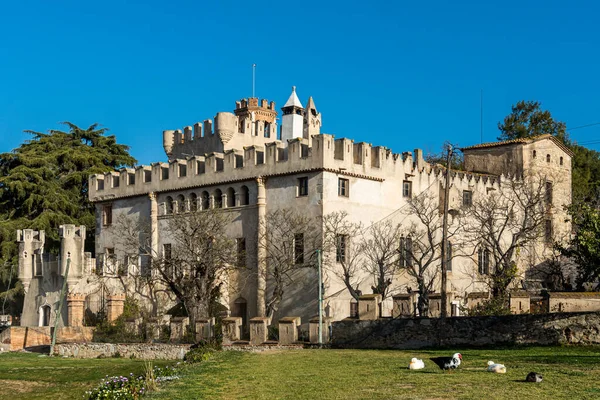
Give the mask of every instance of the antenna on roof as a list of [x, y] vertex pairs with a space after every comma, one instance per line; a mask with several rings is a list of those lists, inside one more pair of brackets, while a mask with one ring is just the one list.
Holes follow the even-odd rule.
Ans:
[[256, 64], [254, 63], [252, 67], [253, 67], [252, 84], [252, 97], [255, 97], [255, 80]]
[[480, 96], [480, 143], [483, 143], [483, 89], [481, 89]]

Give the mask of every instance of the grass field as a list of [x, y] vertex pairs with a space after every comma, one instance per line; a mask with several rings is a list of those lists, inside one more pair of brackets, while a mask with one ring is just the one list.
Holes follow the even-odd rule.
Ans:
[[[600, 399], [600, 347], [529, 347], [505, 349], [455, 349], [447, 351], [304, 350], [272, 351], [261, 353], [219, 352], [209, 361], [187, 366], [181, 370], [182, 379], [162, 385], [159, 391], [144, 398], [156, 399], [421, 399]], [[0, 358], [0, 399], [81, 399], [85, 391], [92, 388], [106, 375], [142, 374], [144, 368], [144, 361], [125, 359], [97, 359], [87, 360], [41, 357], [37, 354], [1, 353]], [[455, 350], [463, 353], [463, 362], [459, 370], [452, 373], [443, 372], [427, 358], [442, 355], [451, 355]], [[504, 375], [485, 372], [488, 359], [505, 364], [508, 370]], [[424, 358], [426, 366], [425, 370], [411, 371], [406, 368], [411, 357]], [[531, 370], [543, 374], [545, 380], [541, 384], [525, 383], [524, 378]], [[156, 366], [174, 362], [155, 362]]]
[[[0, 353], [0, 399], [18, 400], [25, 399], [82, 399], [85, 392], [98, 384], [101, 378], [107, 375], [129, 375], [129, 373], [142, 374], [144, 370], [144, 362], [140, 360], [121, 359], [115, 358], [86, 360], [41, 356], [35, 353]], [[162, 366], [173, 362], [155, 362], [154, 365]]]
[[[442, 355], [451, 355], [454, 351], [384, 351], [362, 350], [302, 350], [256, 353], [222, 352], [207, 362], [187, 367], [181, 380], [163, 386], [158, 393], [151, 394], [153, 399], [401, 399], [600, 399], [600, 347], [532, 347], [528, 348], [486, 350], [458, 349], [463, 355], [463, 362], [459, 370], [452, 373], [443, 372], [427, 358]], [[507, 374], [494, 374], [486, 371], [488, 359], [507, 365]], [[411, 372], [407, 367], [412, 356], [425, 359], [426, 369]], [[524, 382], [525, 377], [531, 370], [543, 374], [544, 382], [537, 384]]]

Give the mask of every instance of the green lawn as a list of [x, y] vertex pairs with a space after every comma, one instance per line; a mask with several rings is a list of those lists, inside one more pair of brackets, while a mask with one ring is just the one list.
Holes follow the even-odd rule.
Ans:
[[[600, 399], [600, 347], [530, 347], [507, 349], [452, 349], [463, 353], [463, 363], [458, 371], [451, 373], [442, 372], [427, 358], [442, 355], [451, 355], [452, 351], [297, 350], [257, 353], [219, 352], [209, 361], [184, 367], [181, 371], [182, 379], [162, 385], [159, 391], [145, 398], [157, 399], [441, 399]], [[97, 359], [87, 360], [41, 357], [37, 354], [11, 353], [0, 353], [0, 399], [81, 399], [85, 391], [93, 387], [106, 375], [142, 374], [144, 368], [144, 361], [125, 359]], [[488, 360], [506, 364], [508, 370], [506, 375], [485, 372]], [[424, 358], [426, 366], [425, 370], [411, 371], [406, 368], [411, 357]], [[545, 375], [542, 384], [524, 383], [524, 378], [531, 370]], [[174, 362], [154, 362], [156, 366]]]
[[[452, 351], [302, 350], [257, 353], [220, 352], [210, 361], [186, 367], [181, 380], [163, 385], [159, 392], [152, 394], [151, 399], [401, 399], [600, 399], [600, 347], [531, 347], [511, 349], [455, 349], [463, 354], [463, 363], [458, 371], [451, 373], [443, 372], [427, 358], [442, 355], [451, 355]], [[488, 359], [507, 366], [507, 374], [496, 374], [485, 372]], [[411, 357], [424, 358], [426, 369], [411, 372], [407, 367]], [[523, 382], [525, 377], [531, 370], [543, 374], [545, 380], [539, 384]]]
[[[100, 380], [107, 375], [128, 375], [129, 373], [142, 374], [144, 370], [144, 362], [140, 360], [120, 359], [115, 358], [82, 360], [80, 359], [47, 357], [34, 353], [6, 353], [0, 353], [0, 399], [18, 400], [23, 399], [82, 399], [85, 391], [95, 387]], [[155, 362], [154, 365], [160, 365], [173, 364], [173, 362]]]

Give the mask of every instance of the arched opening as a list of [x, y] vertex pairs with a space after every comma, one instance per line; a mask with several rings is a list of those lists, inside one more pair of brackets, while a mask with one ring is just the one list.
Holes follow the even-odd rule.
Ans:
[[247, 301], [244, 297], [240, 297], [235, 300], [233, 307], [232, 314], [233, 317], [242, 317], [242, 326], [240, 327], [241, 331], [240, 334], [240, 338], [246, 338], [246, 332], [249, 332], [247, 325]]
[[220, 189], [216, 189], [214, 192], [214, 208], [221, 208], [223, 207], [222, 200], [222, 192]]
[[235, 192], [233, 188], [229, 187], [227, 190], [227, 207], [235, 207]]
[[51, 307], [50, 305], [46, 303], [46, 304], [42, 305], [39, 310], [39, 326], [50, 326], [51, 314]]
[[249, 205], [249, 191], [248, 187], [244, 185], [240, 189], [240, 205], [245, 206], [245, 205]]
[[201, 208], [202, 210], [206, 210], [209, 209], [210, 205], [209, 200], [209, 194], [207, 191], [203, 191], [201, 195]]
[[171, 196], [167, 196], [165, 203], [165, 214], [172, 214], [174, 209], [174, 202], [172, 197]]
[[186, 211], [185, 198], [182, 194], [178, 195], [177, 200], [178, 213], [183, 213]]
[[551, 161], [551, 155], [549, 154], [547, 154], [546, 159], [547, 163], [550, 163]]
[[196, 194], [195, 193], [191, 193], [189, 203], [190, 201], [190, 211], [192, 212], [196, 212], [198, 208], [198, 199]]

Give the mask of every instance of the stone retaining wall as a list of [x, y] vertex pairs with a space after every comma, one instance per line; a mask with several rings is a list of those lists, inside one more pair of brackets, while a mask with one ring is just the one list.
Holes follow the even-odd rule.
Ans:
[[600, 344], [600, 313], [588, 312], [584, 313], [563, 313], [478, 317], [448, 317], [443, 325], [440, 319], [429, 318], [393, 319], [389, 318], [370, 321], [347, 319], [333, 323], [332, 347], [342, 348], [401, 349], [414, 349], [438, 346], [488, 346], [498, 344], [522, 344], [543, 345], [566, 344]]
[[55, 355], [68, 357], [81, 358], [92, 358], [113, 357], [118, 354], [120, 357], [152, 360], [156, 359], [165, 360], [182, 360], [191, 347], [190, 343], [186, 345], [174, 344], [145, 344], [141, 343], [131, 344], [90, 343], [64, 343], [55, 346]]

